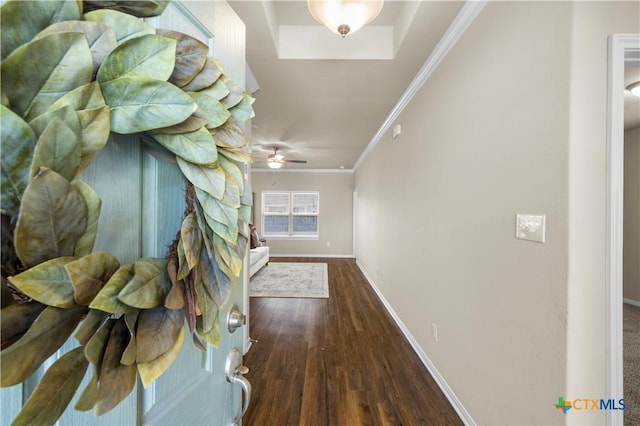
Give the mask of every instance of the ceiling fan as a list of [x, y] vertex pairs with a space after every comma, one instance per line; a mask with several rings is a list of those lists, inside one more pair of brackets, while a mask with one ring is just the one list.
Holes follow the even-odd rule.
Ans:
[[281, 168], [284, 163], [294, 163], [305, 164], [308, 162], [305, 160], [291, 160], [285, 159], [283, 155], [278, 153], [278, 146], [273, 146], [274, 153], [267, 156], [267, 165], [273, 169], [277, 169]]

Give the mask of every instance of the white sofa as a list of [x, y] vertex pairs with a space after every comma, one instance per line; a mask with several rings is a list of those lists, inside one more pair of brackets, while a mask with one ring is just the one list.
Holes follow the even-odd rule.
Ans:
[[249, 254], [250, 266], [250, 278], [259, 270], [264, 266], [268, 264], [269, 258], [269, 247], [265, 245], [259, 246], [250, 250]]

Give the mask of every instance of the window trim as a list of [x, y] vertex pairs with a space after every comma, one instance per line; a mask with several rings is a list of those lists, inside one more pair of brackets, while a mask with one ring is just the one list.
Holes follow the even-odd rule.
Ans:
[[[303, 190], [305, 191], [262, 191], [261, 196], [261, 235], [266, 238], [274, 240], [318, 240], [320, 232], [319, 208], [320, 200], [320, 191]], [[317, 204], [317, 212], [313, 213], [293, 213], [293, 202], [294, 194], [311, 194], [315, 196]], [[316, 230], [315, 234], [293, 234], [293, 216], [313, 216], [317, 217]], [[288, 200], [287, 213], [265, 213], [265, 197], [270, 194], [288, 195]], [[284, 216], [288, 217], [288, 234], [270, 234], [266, 231], [265, 222], [265, 216]]]

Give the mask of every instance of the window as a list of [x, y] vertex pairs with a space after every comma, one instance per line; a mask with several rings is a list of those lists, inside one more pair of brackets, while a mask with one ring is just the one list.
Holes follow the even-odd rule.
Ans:
[[319, 192], [262, 192], [262, 213], [263, 235], [266, 237], [307, 237], [318, 238]]

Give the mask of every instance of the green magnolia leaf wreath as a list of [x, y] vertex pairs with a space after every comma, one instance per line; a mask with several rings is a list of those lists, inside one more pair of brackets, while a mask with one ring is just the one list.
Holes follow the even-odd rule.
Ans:
[[[244, 233], [250, 219], [251, 191], [243, 180], [242, 163], [250, 162], [250, 151], [241, 124], [253, 116], [253, 99], [224, 74], [222, 65], [208, 54], [208, 45], [180, 32], [156, 30], [139, 18], [160, 15], [169, 1], [8, 1], [1, 7], [1, 194], [2, 234], [1, 387], [22, 383], [73, 335], [80, 345], [62, 356], [48, 369], [13, 424], [52, 424], [62, 415], [91, 364], [92, 378], [75, 405], [76, 410], [93, 410], [98, 416], [114, 408], [133, 390], [138, 376], [145, 387], [161, 376], [176, 358], [183, 344], [186, 323], [196, 346], [205, 351], [204, 341], [216, 347], [219, 341], [218, 308], [225, 303], [242, 268], [247, 239]], [[113, 134], [143, 133], [174, 154], [186, 181], [186, 211], [181, 227], [165, 258], [144, 258], [124, 264], [108, 252], [93, 252], [101, 210], [101, 199], [81, 177]]]

